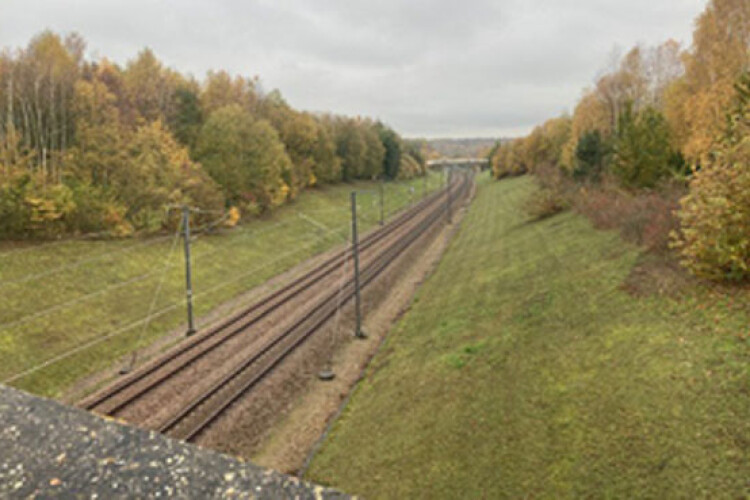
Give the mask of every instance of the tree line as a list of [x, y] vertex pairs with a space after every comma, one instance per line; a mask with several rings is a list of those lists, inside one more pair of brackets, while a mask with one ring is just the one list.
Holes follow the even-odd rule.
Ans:
[[[616, 58], [597, 80], [594, 86], [584, 91], [573, 112], [550, 120], [537, 127], [526, 137], [496, 144], [489, 154], [495, 178], [534, 172], [548, 189], [542, 196], [549, 197], [554, 185], [573, 182], [591, 189], [608, 182], [632, 194], [664, 195], [670, 186], [681, 185], [685, 191], [674, 215], [676, 227], [669, 238], [684, 264], [697, 275], [717, 279], [743, 279], [750, 276], [750, 4], [745, 0], [711, 0], [695, 22], [692, 44], [687, 50], [671, 40], [655, 47], [636, 46], [622, 57]], [[559, 208], [563, 202], [548, 205]], [[577, 196], [587, 189], [577, 189]]]
[[392, 128], [374, 119], [303, 112], [290, 107], [278, 90], [265, 93], [259, 80], [211, 70], [202, 81], [167, 67], [147, 48], [123, 66], [104, 58], [89, 61], [85, 56], [86, 43], [77, 33], [63, 36], [47, 30], [34, 37], [25, 48], [0, 51], [0, 235], [7, 238], [34, 237], [55, 237], [66, 234], [93, 232], [120, 236], [158, 230], [168, 223], [164, 207], [173, 204], [191, 204], [211, 211], [233, 208], [232, 213], [260, 214], [297, 197], [303, 190], [320, 184], [372, 178], [405, 178], [426, 173], [420, 145], [403, 140]]

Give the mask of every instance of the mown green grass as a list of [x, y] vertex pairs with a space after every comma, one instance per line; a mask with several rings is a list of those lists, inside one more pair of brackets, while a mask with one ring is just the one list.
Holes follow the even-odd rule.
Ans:
[[[162, 335], [186, 322], [182, 241], [170, 235], [145, 240], [99, 241], [74, 241], [19, 246], [6, 243], [0, 249], [0, 381], [12, 380], [10, 384], [42, 395], [57, 396], [81, 378], [109, 366], [123, 355], [148, 345]], [[328, 186], [306, 192], [296, 201], [275, 211], [270, 218], [251, 221], [235, 229], [199, 236], [192, 246], [194, 291], [196, 316], [201, 316], [221, 304], [314, 255], [343, 242], [350, 232], [349, 192], [353, 189], [359, 189], [360, 220], [363, 230], [374, 226], [380, 217], [376, 183], [361, 182], [354, 185]], [[394, 213], [422, 196], [423, 179], [385, 184], [386, 215]], [[88, 348], [18, 379], [11, 377], [90, 343]], [[435, 174], [428, 178], [427, 190], [432, 191], [442, 184], [441, 175]], [[155, 314], [150, 322], [143, 321], [150, 311]]]
[[750, 494], [750, 350], [748, 346], [748, 315], [732, 299], [696, 284], [674, 298], [657, 294], [638, 299], [620, 288], [639, 256], [639, 250], [622, 242], [617, 234], [593, 230], [585, 219], [570, 213], [532, 223], [524, 213], [523, 204], [536, 188], [530, 178], [491, 183], [485, 178], [461, 229], [434, 275], [423, 287], [411, 311], [399, 322], [313, 462], [307, 478], [370, 498], [501, 498], [542, 497], [646, 498], [743, 497]]

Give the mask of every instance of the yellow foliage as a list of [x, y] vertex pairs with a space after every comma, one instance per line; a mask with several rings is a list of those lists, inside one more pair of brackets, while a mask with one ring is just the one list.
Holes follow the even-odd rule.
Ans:
[[681, 224], [680, 232], [673, 235], [674, 245], [680, 252], [683, 258], [683, 264], [695, 274], [712, 279], [742, 279], [750, 275], [750, 184], [750, 170], [747, 162], [750, 157], [750, 148], [745, 146], [744, 161], [739, 158], [728, 158], [698, 171], [691, 183], [690, 194], [683, 199], [678, 214]]
[[282, 204], [286, 201], [288, 196], [290, 192], [290, 187], [286, 183], [282, 182], [279, 188], [272, 196], [272, 206], [277, 206]]
[[561, 159], [561, 166], [570, 173], [575, 167], [575, 153], [578, 143], [579, 138], [586, 132], [598, 130], [605, 136], [611, 133], [611, 118], [610, 113], [602, 99], [594, 91], [586, 91], [576, 107], [571, 122], [569, 139], [562, 148]]
[[750, 51], [747, 44], [750, 39], [750, 3], [746, 0], [711, 0], [705, 10], [697, 20], [693, 40], [693, 49], [684, 55], [686, 73], [679, 89], [670, 89], [672, 102], [667, 105], [667, 115], [671, 127], [678, 132], [683, 148], [683, 154], [692, 162], [706, 161], [715, 144], [715, 139], [723, 130], [727, 108], [733, 96], [733, 86], [740, 74], [750, 66]]
[[716, 144], [716, 139], [724, 130], [726, 118], [726, 112], [731, 102], [734, 91], [734, 81], [719, 81], [704, 90], [689, 97], [684, 103], [684, 121], [689, 130], [688, 138], [683, 148], [684, 155], [693, 163], [706, 161], [708, 156]]
[[241, 214], [239, 208], [233, 205], [229, 210], [227, 219], [224, 224], [225, 226], [230, 227], [235, 227], [241, 218]]
[[681, 224], [680, 232], [673, 235], [674, 245], [681, 253], [684, 263], [694, 274], [714, 279], [747, 279], [750, 275], [750, 75], [739, 86], [734, 110], [730, 115], [729, 126], [722, 138], [716, 140], [717, 146], [692, 178], [689, 193], [681, 202], [681, 209], [677, 214]]
[[48, 188], [40, 193], [30, 193], [25, 196], [24, 201], [30, 210], [30, 222], [34, 225], [39, 226], [43, 226], [61, 219], [67, 214], [71, 213], [76, 207], [69, 189], [63, 185], [56, 185]]

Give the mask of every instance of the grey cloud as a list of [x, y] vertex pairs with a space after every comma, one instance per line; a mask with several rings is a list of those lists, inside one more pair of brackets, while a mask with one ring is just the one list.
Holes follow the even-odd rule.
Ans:
[[259, 75], [267, 88], [278, 87], [292, 104], [303, 109], [370, 115], [386, 121], [406, 135], [425, 136], [511, 135], [526, 132], [534, 125], [569, 108], [606, 63], [614, 45], [628, 48], [636, 43], [657, 43], [672, 37], [689, 43], [693, 19], [701, 12], [707, 0], [445, 0], [315, 0], [131, 0], [127, 1], [79, 0], [73, 3], [56, 0], [1, 0], [0, 5], [0, 46], [24, 46], [32, 35], [47, 27], [61, 32], [78, 31], [88, 40], [91, 55], [108, 56], [121, 64], [149, 45], [168, 66], [200, 76], [210, 69], [219, 68], [247, 75]]

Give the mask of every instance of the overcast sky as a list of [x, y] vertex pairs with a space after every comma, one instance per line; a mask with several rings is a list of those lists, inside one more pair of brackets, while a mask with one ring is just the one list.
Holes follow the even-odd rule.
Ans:
[[260, 77], [266, 89], [279, 88], [294, 108], [366, 115], [382, 119], [404, 135], [429, 137], [510, 136], [524, 133], [539, 122], [572, 108], [583, 88], [590, 85], [616, 46], [626, 49], [637, 43], [656, 44], [672, 37], [689, 45], [694, 21], [708, 0], [213, 0], [209, 1], [189, 0], [0, 0], [0, 46], [11, 47], [24, 46], [35, 33], [47, 28], [63, 33], [77, 31], [87, 40], [90, 57], [106, 56], [122, 64], [147, 45], [167, 66], [201, 77], [211, 68]]

